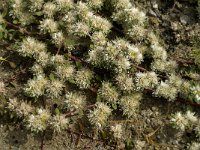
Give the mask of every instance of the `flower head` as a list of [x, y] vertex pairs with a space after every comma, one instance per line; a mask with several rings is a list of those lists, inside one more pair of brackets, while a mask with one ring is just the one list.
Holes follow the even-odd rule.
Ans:
[[71, 111], [79, 110], [77, 111], [79, 111], [83, 109], [86, 103], [86, 96], [80, 93], [70, 92], [69, 91], [66, 95], [66, 99], [65, 102], [67, 106], [67, 108]]
[[99, 128], [103, 127], [105, 125], [108, 118], [111, 113], [111, 109], [106, 105], [104, 103], [98, 102], [96, 104], [96, 108], [92, 111], [89, 113], [88, 117], [91, 124], [94, 125]]
[[53, 116], [51, 120], [50, 119], [50, 124], [54, 131], [56, 132], [60, 132], [68, 127], [69, 123], [69, 119], [64, 116], [66, 115], [62, 114], [61, 115], [57, 115]]

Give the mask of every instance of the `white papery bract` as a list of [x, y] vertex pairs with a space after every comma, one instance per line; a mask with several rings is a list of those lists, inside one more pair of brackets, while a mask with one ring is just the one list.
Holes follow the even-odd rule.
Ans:
[[80, 93], [70, 92], [69, 92], [64, 96], [66, 97], [65, 104], [66, 104], [68, 109], [71, 111], [80, 111], [85, 107], [86, 103], [86, 96]]
[[75, 81], [78, 86], [83, 89], [90, 87], [91, 81], [93, 77], [94, 74], [91, 70], [84, 68], [78, 71], [77, 72], [75, 76]]
[[156, 96], [163, 97], [172, 101], [172, 100], [176, 100], [174, 99], [176, 98], [178, 93], [178, 89], [172, 85], [166, 82], [161, 81], [161, 82], [157, 87], [155, 92], [154, 93]]
[[66, 65], [61, 65], [56, 67], [56, 71], [55, 72], [58, 77], [63, 81], [72, 80], [75, 72], [75, 70], [74, 66], [69, 64], [70, 65], [68, 65], [64, 64]]
[[133, 82], [133, 78], [132, 78], [127, 75], [123, 74], [119, 74], [116, 78], [116, 81], [118, 86], [120, 90], [128, 92], [132, 91], [134, 88]]
[[178, 112], [174, 115], [172, 116], [171, 121], [175, 128], [178, 128], [182, 130], [183, 131], [187, 130], [192, 131], [194, 129], [196, 130], [194, 131], [198, 134], [200, 133], [198, 129], [199, 125], [198, 126], [199, 121], [197, 117], [194, 115], [196, 114], [190, 111], [188, 111], [184, 114], [183, 114], [179, 112]]
[[140, 93], [133, 93], [131, 94], [130, 94], [126, 96], [122, 96], [119, 101], [119, 103], [123, 111], [123, 114], [129, 118], [134, 116], [138, 110], [139, 106], [140, 106], [140, 102], [142, 98], [142, 94]]
[[33, 12], [37, 10], [41, 10], [42, 7], [44, 3], [44, 0], [28, 0], [31, 2], [30, 9], [32, 12]]
[[65, 38], [62, 31], [58, 31], [60, 32], [53, 33], [52, 36], [53, 42], [60, 48], [63, 44], [65, 40]]
[[48, 65], [49, 64], [49, 60], [50, 56], [47, 52], [43, 51], [41, 52], [37, 55], [33, 58], [35, 58], [37, 63], [44, 67]]
[[193, 142], [187, 146], [187, 149], [190, 150], [199, 150], [200, 148], [200, 143], [196, 142]]
[[98, 9], [98, 8], [102, 7], [105, 0], [86, 0], [88, 6], [94, 9]]
[[32, 114], [28, 117], [26, 121], [27, 123], [27, 128], [34, 132], [41, 132], [45, 130], [48, 126], [48, 122], [51, 116], [48, 110], [40, 108], [36, 110], [36, 114]]
[[44, 4], [43, 11], [46, 16], [47, 14], [47, 17], [53, 17], [54, 14], [57, 10], [57, 8], [55, 4], [51, 2], [48, 2]]
[[59, 132], [59, 133], [63, 130], [67, 128], [69, 124], [69, 119], [64, 116], [66, 115], [62, 114], [61, 115], [57, 115], [53, 116], [49, 122], [50, 125], [54, 131], [55, 132]]
[[46, 79], [44, 75], [38, 75], [38, 76], [32, 79], [28, 80], [26, 88], [24, 89], [27, 94], [32, 97], [38, 97], [43, 95], [48, 84], [48, 79]]
[[48, 18], [46, 19], [42, 20], [44, 21], [40, 21], [40, 26], [39, 27], [41, 31], [45, 32], [54, 33], [58, 31], [58, 26], [57, 21], [56, 23], [53, 19]]
[[47, 90], [47, 92], [50, 96], [50, 97], [54, 98], [58, 98], [62, 93], [63, 89], [65, 86], [62, 81], [56, 79], [52, 80], [48, 85], [47, 88], [46, 92]]
[[101, 128], [106, 125], [107, 120], [110, 115], [112, 110], [106, 105], [104, 103], [98, 102], [96, 104], [96, 108], [88, 114], [88, 117], [91, 124], [99, 128]]
[[153, 89], [158, 83], [158, 78], [156, 73], [154, 72], [149, 72], [145, 73], [139, 72], [137, 73], [136, 74], [136, 79], [135, 77], [136, 84], [136, 88], [139, 89], [146, 89], [144, 88], [149, 89]]
[[119, 94], [118, 93], [116, 89], [111, 83], [107, 82], [103, 82], [101, 87], [98, 91], [98, 95], [101, 100], [109, 103], [114, 104], [117, 102]]
[[195, 101], [199, 103], [200, 101], [200, 86], [198, 85], [194, 86], [193, 85], [190, 89], [192, 94], [194, 95]]
[[117, 124], [113, 126], [112, 125], [110, 129], [113, 134], [114, 138], [119, 139], [123, 138], [122, 137], [123, 132], [122, 125], [121, 124]]
[[16, 50], [21, 54], [21, 55], [30, 57], [38, 55], [42, 52], [46, 51], [46, 45], [43, 43], [31, 37], [26, 37], [28, 38], [25, 38], [21, 44], [20, 48]]
[[171, 122], [176, 125], [174, 126], [177, 128], [179, 128], [183, 131], [185, 131], [185, 129], [188, 124], [188, 120], [186, 120], [182, 113], [178, 112], [172, 117]]
[[11, 111], [16, 113], [18, 117], [28, 117], [28, 115], [30, 115], [33, 110], [33, 107], [29, 104], [24, 101], [20, 101], [16, 99], [18, 98], [12, 98], [14, 99], [9, 99], [7, 108]]

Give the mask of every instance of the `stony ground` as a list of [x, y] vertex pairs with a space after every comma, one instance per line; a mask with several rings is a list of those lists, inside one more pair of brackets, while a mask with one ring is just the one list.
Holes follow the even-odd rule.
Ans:
[[[183, 110], [189, 106], [180, 102], [176, 102], [170, 103], [163, 99], [151, 98], [148, 96], [142, 100], [140, 111], [133, 120], [123, 120], [120, 118], [115, 118], [115, 121], [111, 121], [111, 123], [122, 123], [126, 128], [125, 137], [130, 139], [126, 144], [130, 143], [132, 144], [131, 149], [140, 150], [182, 150], [186, 148], [188, 143], [196, 139], [194, 138], [191, 133], [182, 133], [172, 127], [169, 123], [170, 115], [176, 112]], [[185, 59], [189, 58], [190, 51], [193, 49], [197, 39], [200, 38], [200, 19], [198, 19], [196, 8], [197, 3], [191, 3], [185, 0], [138, 0], [133, 2], [136, 5], [145, 10], [149, 17], [150, 24], [152, 29], [160, 33], [161, 37], [168, 46], [168, 52], [173, 59]], [[47, 150], [89, 149], [93, 150], [100, 149], [98, 150], [111, 149], [125, 149], [125, 143], [119, 141], [116, 147], [106, 141], [109, 141], [102, 136], [94, 137], [95, 133], [87, 134], [87, 129], [84, 125], [77, 130], [73, 129], [60, 134], [56, 134], [49, 131], [43, 135], [37, 135], [30, 133], [24, 129], [21, 124], [14, 124], [15, 120], [7, 121], [5, 116], [0, 119], [0, 150], [26, 150], [24, 149], [36, 150], [40, 149]], [[13, 98], [21, 89], [20, 85], [24, 84], [28, 77], [28, 74], [26, 69], [28, 64], [24, 64], [21, 59], [10, 51], [7, 51], [1, 48], [0, 57], [3, 57], [14, 63], [17, 66], [14, 66], [8, 62], [0, 62], [0, 80], [3, 80], [7, 86], [8, 95], [4, 96], [0, 95], [1, 101], [0, 107], [2, 106], [8, 96]], [[192, 107], [192, 109], [198, 114], [200, 114], [198, 108]]]

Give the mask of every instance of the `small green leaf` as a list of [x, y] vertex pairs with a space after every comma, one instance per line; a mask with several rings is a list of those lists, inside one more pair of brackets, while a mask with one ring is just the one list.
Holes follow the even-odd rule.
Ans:
[[9, 83], [15, 88], [17, 87], [17, 83], [14, 81]]
[[117, 104], [116, 103], [112, 103], [112, 107], [115, 111], [117, 108]]
[[0, 104], [6, 104], [7, 101], [4, 95], [0, 95]]
[[10, 114], [10, 119], [13, 119], [14, 117], [14, 115], [12, 114]]
[[0, 39], [3, 39], [3, 34], [0, 30]]
[[101, 135], [103, 140], [106, 140], [107, 138], [107, 136], [105, 132], [101, 130]]
[[41, 11], [39, 11], [35, 13], [35, 15], [40, 16], [44, 15], [43, 14], [43, 12]]
[[102, 101], [101, 100], [100, 96], [98, 95], [97, 94], [96, 101], [98, 102]]
[[10, 61], [9, 62], [10, 66], [13, 70], [14, 69], [17, 67], [15, 63]]
[[126, 150], [132, 150], [133, 148], [133, 144], [131, 140], [132, 139], [127, 139], [126, 142]]
[[60, 112], [58, 108], [55, 108], [55, 114], [58, 115], [60, 114]]
[[83, 67], [83, 66], [81, 62], [77, 61], [76, 60], [76, 65], [78, 69], [84, 68]]
[[19, 22], [16, 20], [14, 20], [13, 23], [16, 24]]
[[79, 116], [83, 116], [84, 114], [85, 113], [81, 110], [78, 112]]
[[1, 57], [0, 56], [0, 61], [7, 61], [5, 58]]
[[49, 76], [50, 80], [55, 80], [55, 77], [53, 73], [52, 72]]

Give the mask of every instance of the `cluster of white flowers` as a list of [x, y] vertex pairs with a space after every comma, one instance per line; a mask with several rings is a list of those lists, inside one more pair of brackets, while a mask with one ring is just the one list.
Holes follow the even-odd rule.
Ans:
[[56, 67], [56, 71], [55, 72], [58, 77], [63, 81], [65, 81], [72, 80], [74, 75], [75, 69], [73, 65], [67, 64], [69, 65], [61, 65]]
[[48, 16], [49, 17], [53, 17], [53, 16], [57, 10], [56, 4], [55, 4], [51, 2], [48, 2], [44, 4], [44, 6], [43, 10], [44, 14]]
[[101, 128], [106, 124], [107, 120], [110, 115], [112, 111], [108, 106], [101, 102], [98, 102], [94, 105], [96, 105], [96, 108], [88, 114], [88, 117], [91, 124], [99, 128]]
[[140, 64], [142, 60], [143, 62], [143, 56], [141, 52], [141, 50], [139, 50], [139, 48], [135, 46], [131, 45], [129, 45], [128, 48], [129, 52], [128, 50], [129, 56], [130, 59], [135, 61], [135, 62], [139, 64], [139, 62]]
[[178, 93], [178, 89], [172, 85], [167, 82], [165, 82], [161, 81], [159, 85], [157, 87], [154, 93], [156, 96], [163, 97], [170, 100], [175, 100], [175, 97], [176, 99]]
[[106, 19], [99, 16], [98, 16], [92, 12], [87, 4], [89, 3], [78, 2], [78, 3], [75, 8], [76, 14], [77, 12], [78, 18], [79, 18], [84, 22], [91, 28], [93, 32], [98, 31], [100, 31], [106, 34], [109, 32], [112, 26], [110, 22]]
[[199, 123], [198, 119], [193, 112], [189, 111], [188, 111], [184, 114], [183, 114], [179, 112], [177, 112], [173, 117], [172, 115], [171, 122], [174, 126], [176, 128], [178, 128], [182, 130], [183, 131], [188, 130], [186, 129], [191, 130], [195, 129], [195, 127], [199, 127], [198, 123], [199, 125]]
[[56, 115], [51, 118], [50, 123], [51, 126], [55, 133], [56, 132], [60, 132], [68, 127], [69, 123], [69, 119], [64, 116], [66, 115], [62, 114], [60, 115]]
[[105, 45], [107, 41], [106, 36], [103, 32], [99, 31], [100, 32], [94, 32], [90, 37], [92, 43], [94, 43], [96, 44], [91, 46], [104, 46]]
[[34, 63], [31, 69], [31, 71], [35, 77], [36, 76], [42, 74], [44, 74], [44, 71], [43, 66], [42, 66], [39, 64], [38, 63]]
[[113, 137], [117, 139], [121, 139], [123, 134], [122, 124], [121, 126], [121, 124], [117, 124], [113, 126], [112, 125], [110, 129], [113, 134]]
[[183, 81], [180, 76], [174, 75], [176, 74], [171, 74], [169, 77], [168, 81], [169, 83], [170, 84], [177, 88], [178, 89], [182, 86], [183, 82]]
[[30, 11], [34, 12], [38, 10], [41, 10], [43, 6], [44, 2], [44, 0], [29, 0], [31, 4], [30, 5]]
[[62, 93], [63, 89], [65, 86], [62, 82], [62, 81], [55, 79], [54, 80], [50, 80], [52, 81], [47, 85], [46, 90], [49, 96], [53, 98], [58, 98]]
[[144, 12], [133, 6], [132, 5], [129, 0], [123, 1], [125, 0], [113, 0], [112, 2], [115, 10], [112, 16], [113, 19], [121, 24], [122, 24], [123, 28], [129, 37], [135, 40], [135, 39], [139, 39], [139, 40], [145, 37], [145, 23], [147, 19], [147, 18]]
[[91, 27], [87, 26], [89, 25], [83, 22], [78, 22], [74, 24], [73, 24], [70, 26], [69, 27], [68, 32], [73, 35], [83, 37], [87, 37], [85, 36], [89, 35], [91, 29], [89, 28]]
[[35, 55], [36, 62], [42, 66], [43, 66], [43, 67], [48, 65], [49, 63], [49, 57], [50, 57], [49, 53], [45, 52], [46, 51], [41, 51], [36, 57]]
[[21, 54], [21, 55], [30, 57], [39, 55], [40, 53], [41, 52], [46, 51], [46, 45], [43, 43], [31, 37], [26, 37], [28, 38], [25, 38], [21, 44], [20, 48], [16, 50]]
[[13, 9], [9, 12], [12, 17], [19, 20], [19, 23], [21, 23], [21, 25], [27, 25], [31, 23], [32, 23], [33, 19], [34, 21], [34, 17], [31, 13], [27, 12], [27, 8], [28, 2], [23, 0], [11, 0], [9, 1], [12, 8]]
[[76, 111], [74, 110], [79, 111], [80, 111], [85, 107], [86, 103], [86, 96], [80, 93], [74, 92], [69, 92], [66, 94], [66, 98], [65, 102], [67, 106], [67, 108], [71, 111]]
[[88, 6], [94, 9], [97, 9], [102, 7], [105, 0], [86, 0]]
[[67, 10], [72, 8], [73, 6], [73, 0], [55, 0], [57, 5], [58, 5], [58, 8], [62, 10]]
[[195, 85], [197, 86], [192, 86], [190, 89], [193, 96], [194, 94], [194, 100], [198, 103], [200, 103], [200, 85]]
[[27, 94], [32, 97], [38, 97], [43, 95], [47, 86], [49, 82], [48, 79], [46, 79], [44, 75], [39, 75], [34, 78], [29, 80], [28, 79], [27, 85], [28, 86], [24, 89]]
[[50, 18], [46, 18], [48, 19], [45, 19], [41, 21], [40, 22], [40, 26], [39, 27], [41, 31], [45, 32], [54, 33], [58, 31], [58, 26], [57, 22]]
[[191, 88], [192, 87], [190, 82], [186, 80], [183, 80], [182, 78], [182, 84], [180, 88], [180, 96], [184, 98], [188, 97], [189, 94], [190, 96]]
[[131, 68], [131, 61], [133, 61], [139, 64], [143, 60], [143, 56], [141, 52], [138, 47], [134, 46], [134, 45], [129, 43], [129, 42], [119, 38], [115, 40], [109, 41], [107, 41], [104, 35], [100, 32], [100, 33], [93, 34], [91, 38], [94, 42], [91, 47], [91, 49], [89, 52], [89, 57], [88, 61], [92, 63], [97, 66], [101, 66], [105, 68], [111, 69], [117, 72], [118, 73], [120, 73], [127, 70]]
[[58, 31], [60, 32], [53, 33], [52, 36], [53, 43], [55, 43], [59, 48], [64, 44], [65, 38], [62, 31]]
[[136, 80], [136, 88], [139, 89], [153, 89], [157, 84], [158, 86], [158, 78], [156, 73], [154, 72], [149, 72], [143, 73], [141, 72], [137, 72], [136, 75], [135, 82]]
[[76, 22], [76, 17], [73, 11], [69, 11], [67, 12], [66, 12], [64, 17], [62, 19], [66, 24], [67, 27]]
[[87, 61], [94, 65], [99, 67], [103, 67], [103, 59], [102, 61], [103, 56], [103, 52], [101, 52], [105, 49], [103, 48], [105, 47], [95, 45], [91, 46], [91, 48], [88, 54], [88, 58], [89, 57]]
[[63, 57], [65, 56], [61, 55], [55, 54], [57, 55], [52, 56], [50, 59], [51, 64], [55, 66], [58, 66], [63, 65], [67, 63], [67, 60]]
[[200, 143], [198, 142], [193, 142], [187, 146], [187, 149], [190, 150], [199, 150], [200, 148]]
[[157, 44], [159, 43], [155, 42], [151, 45], [152, 52], [153, 54], [153, 58], [156, 59], [166, 60], [167, 58], [167, 54], [166, 50], [161, 46]]
[[134, 116], [136, 113], [139, 107], [141, 99], [142, 99], [142, 94], [140, 93], [134, 93], [124, 96], [122, 96], [119, 101], [119, 103], [123, 111], [123, 114], [129, 118], [131, 117], [135, 117]]
[[149, 40], [151, 43], [152, 55], [154, 59], [154, 60], [151, 65], [152, 70], [164, 72], [175, 72], [176, 67], [177, 69], [177, 65], [176, 61], [171, 60], [167, 60], [168, 56], [167, 57], [167, 53], [164, 47], [160, 45], [159, 39], [158, 38], [155, 34], [151, 32], [148, 36]]
[[[142, 95], [139, 90], [149, 89], [154, 91], [153, 94], [174, 101], [179, 93], [189, 93], [194, 95], [196, 102], [200, 102], [200, 85], [191, 87], [190, 83], [183, 80], [176, 73], [177, 63], [169, 58], [164, 45], [162, 45], [158, 38], [152, 31], [150, 34], [146, 27], [147, 18], [144, 12], [131, 4], [130, 0], [112, 0], [108, 1], [104, 0], [46, 0], [11, 0], [11, 13], [12, 17], [18, 20], [20, 29], [22, 25], [29, 24], [34, 17], [38, 19], [35, 19], [31, 27], [27, 26], [26, 30], [30, 30], [31, 37], [27, 37], [22, 41], [19, 49], [17, 50], [22, 56], [34, 58], [35, 61], [31, 70], [34, 76], [33, 79], [29, 79], [24, 89], [27, 95], [36, 99], [43, 95], [52, 100], [61, 98], [64, 99], [64, 104], [70, 112], [79, 112], [79, 118], [84, 109], [92, 107], [85, 107], [87, 103], [85, 94], [77, 91], [69, 92], [67, 88], [66, 84], [76, 84], [80, 90], [92, 89], [92, 83], [95, 83], [95, 88], [98, 87], [97, 92], [97, 101], [94, 109], [89, 111], [88, 118], [91, 124], [98, 128], [104, 127], [112, 111], [110, 107], [115, 105], [123, 111], [123, 115], [129, 118], [134, 117], [139, 108]], [[33, 107], [24, 102], [20, 102], [15, 99], [10, 99], [8, 103], [8, 109], [14, 112], [20, 117], [24, 117], [28, 128], [35, 132], [41, 132], [50, 127], [56, 132], [60, 132], [68, 127], [70, 121], [62, 112], [52, 116], [49, 110], [40, 108], [33, 112]], [[200, 127], [198, 119], [192, 112], [188, 111], [184, 115], [180, 113], [175, 114], [171, 121], [175, 124], [182, 130], [194, 128], [196, 133], [200, 136]], [[118, 124], [110, 128], [114, 138], [118, 139], [122, 138], [122, 125]], [[84, 65], [76, 65], [76, 57], [80, 57]], [[151, 64], [143, 63], [147, 58], [154, 58]], [[4, 94], [4, 85], [0, 81], [0, 92]], [[39, 31], [41, 38], [39, 34], [36, 40], [32, 32]], [[102, 72], [106, 70], [105, 75], [98, 76], [98, 68]], [[99, 10], [105, 6], [106, 11], [109, 7], [111, 12], [105, 12]], [[0, 22], [4, 22], [3, 18], [0, 14]], [[143, 64], [148, 66], [140, 70]], [[35, 29], [35, 24], [39, 24], [37, 29]], [[145, 48], [150, 45], [150, 49]], [[103, 79], [103, 83], [98, 81]], [[75, 55], [78, 51], [78, 56]], [[141, 64], [141, 67], [136, 66]]]
[[[47, 53], [47, 48], [45, 44], [44, 43], [37, 40], [31, 37], [28, 37], [24, 39], [20, 46], [21, 47], [16, 50], [23, 56], [26, 56], [35, 58], [36, 61], [38, 65], [41, 65], [43, 67], [47, 66], [49, 63], [49, 59], [50, 55], [51, 54]], [[37, 70], [34, 71], [38, 72]], [[34, 69], [36, 69], [35, 67]]]
[[147, 141], [135, 140], [134, 144], [134, 148], [138, 150], [143, 150], [145, 147], [147, 143], [145, 142]]
[[77, 71], [75, 77], [75, 82], [80, 88], [85, 89], [89, 88], [91, 83], [91, 81], [93, 77], [94, 73], [90, 70], [86, 68], [82, 68], [82, 69]]
[[131, 0], [111, 0], [111, 4], [113, 5], [116, 10], [121, 10], [125, 9], [133, 7], [132, 6], [132, 5], [130, 1]]
[[153, 61], [151, 65], [152, 70], [156, 71], [167, 72], [174, 72], [175, 68], [176, 70], [177, 65], [176, 61], [171, 60], [167, 61], [162, 60], [158, 59], [157, 59]]
[[128, 92], [132, 91], [134, 89], [133, 78], [128, 76], [129, 75], [123, 74], [119, 74], [116, 78], [116, 84], [118, 85], [119, 89], [123, 91]]
[[34, 132], [41, 132], [45, 130], [48, 126], [48, 122], [51, 116], [50, 112], [49, 111], [45, 109], [40, 108], [36, 110], [36, 114], [32, 114], [28, 117], [27, 122], [27, 128]]
[[101, 100], [109, 103], [114, 104], [117, 102], [119, 94], [118, 93], [116, 89], [110, 82], [106, 82], [104, 81], [101, 86], [101, 87], [98, 91], [98, 95]]
[[183, 85], [183, 81], [180, 77], [175, 75], [176, 74], [169, 74], [171, 75], [167, 78], [169, 79], [164, 81], [166, 82], [161, 81], [159, 85], [157, 86], [155, 92], [153, 93], [157, 96], [160, 96], [170, 100], [175, 100], [177, 96], [178, 93], [183, 91], [181, 91], [181, 86]]
[[12, 98], [14, 99], [9, 99], [7, 108], [8, 108], [10, 111], [15, 112], [18, 117], [26, 117], [32, 113], [33, 111], [33, 107], [29, 104], [23, 101], [16, 100], [18, 99], [16, 98]]
[[12, 4], [13, 12], [12, 11], [13, 15], [19, 16], [22, 12], [24, 7], [25, 7], [25, 2], [24, 4], [23, 0], [13, 0]]
[[[187, 131], [188, 132], [192, 133], [193, 132], [197, 138], [198, 142], [200, 139], [200, 122], [199, 118], [195, 115], [195, 113], [188, 110], [189, 111], [185, 111], [187, 112], [183, 114], [183, 113], [178, 112], [172, 116], [171, 121], [171, 122], [175, 128], [179, 129], [183, 132]], [[188, 150], [199, 150], [200, 146], [198, 143], [194, 142], [193, 142], [187, 146]]]

